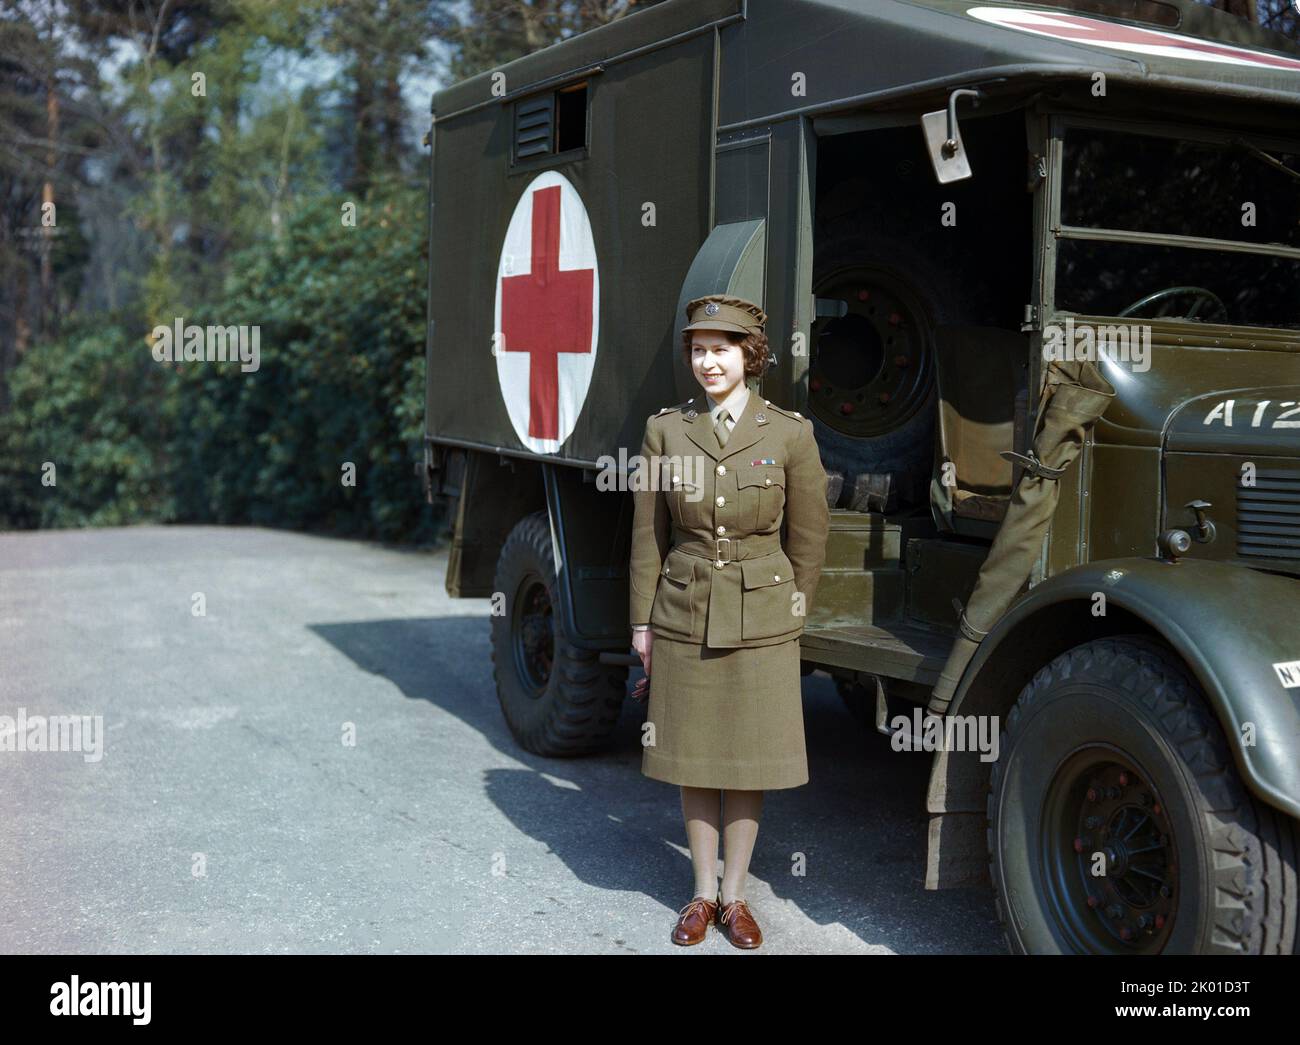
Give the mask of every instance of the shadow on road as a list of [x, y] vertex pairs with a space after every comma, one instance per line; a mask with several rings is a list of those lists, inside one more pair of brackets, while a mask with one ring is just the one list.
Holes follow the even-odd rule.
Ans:
[[[818, 924], [840, 923], [867, 943], [906, 953], [1004, 953], [989, 894], [985, 889], [924, 890], [927, 819], [925, 804], [930, 755], [892, 751], [887, 738], [862, 728], [845, 709], [830, 678], [818, 672], [803, 679], [810, 784], [799, 788], [768, 792], [750, 873]], [[312, 625], [311, 629], [367, 672], [387, 678], [408, 698], [425, 700], [454, 715], [528, 770], [483, 770], [486, 795], [524, 833], [545, 843], [581, 881], [602, 890], [643, 892], [674, 911], [691, 898], [692, 876], [677, 787], [641, 775], [640, 726], [645, 714], [628, 699], [607, 751], [577, 759], [547, 759], [522, 750], [508, 731], [494, 692], [488, 620], [476, 616], [384, 620]], [[801, 853], [805, 874], [794, 874]]]

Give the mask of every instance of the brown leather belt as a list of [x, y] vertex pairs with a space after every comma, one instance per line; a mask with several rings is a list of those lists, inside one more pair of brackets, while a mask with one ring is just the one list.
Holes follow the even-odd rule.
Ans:
[[716, 561], [727, 562], [758, 557], [782, 550], [779, 532], [765, 535], [753, 535], [743, 538], [729, 538], [725, 537], [708, 539], [692, 538], [673, 545], [671, 550], [680, 550], [689, 554]]

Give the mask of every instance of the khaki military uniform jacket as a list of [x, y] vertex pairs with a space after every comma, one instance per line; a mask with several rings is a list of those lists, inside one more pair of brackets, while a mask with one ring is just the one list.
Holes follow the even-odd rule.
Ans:
[[633, 472], [634, 517], [630, 566], [630, 623], [650, 624], [656, 634], [721, 648], [764, 646], [800, 636], [814, 597], [824, 562], [829, 522], [827, 483], [810, 420], [762, 399], [752, 391], [723, 448], [714, 433], [706, 395], [649, 417], [641, 450], [642, 466]]

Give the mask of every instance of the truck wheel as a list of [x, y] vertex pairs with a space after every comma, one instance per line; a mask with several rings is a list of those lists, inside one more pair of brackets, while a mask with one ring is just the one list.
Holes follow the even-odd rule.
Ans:
[[811, 337], [808, 406], [825, 470], [844, 474], [845, 506], [860, 473], [889, 474], [902, 504], [918, 503], [926, 497], [932, 472], [937, 400], [933, 330], [937, 323], [975, 321], [975, 309], [966, 303], [967, 292], [908, 245], [865, 235], [840, 233], [819, 246], [813, 288], [819, 306]]
[[496, 592], [505, 594], [504, 613], [492, 617], [492, 658], [498, 698], [511, 733], [523, 749], [544, 756], [576, 756], [602, 748], [616, 726], [626, 689], [627, 667], [601, 664], [597, 652], [580, 649], [569, 643], [556, 612], [556, 574], [548, 515], [543, 511], [526, 516], [512, 530], [499, 555], [494, 585]]
[[1197, 684], [1175, 654], [1145, 636], [1098, 639], [1065, 652], [1036, 674], [1008, 716], [990, 782], [987, 837], [997, 913], [1012, 953], [1293, 953], [1297, 928], [1296, 834], [1293, 821], [1253, 799], [1238, 776], [1225, 736]]

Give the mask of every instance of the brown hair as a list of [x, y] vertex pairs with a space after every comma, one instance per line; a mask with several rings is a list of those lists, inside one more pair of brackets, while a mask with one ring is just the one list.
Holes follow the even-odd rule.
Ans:
[[[767, 370], [770, 362], [768, 343], [765, 333], [761, 331], [755, 334], [743, 334], [732, 331], [720, 330], [715, 332], [723, 334], [732, 345], [740, 344], [744, 360], [743, 378], [762, 377]], [[693, 330], [683, 330], [682, 335], [683, 356], [689, 370], [691, 365]]]

